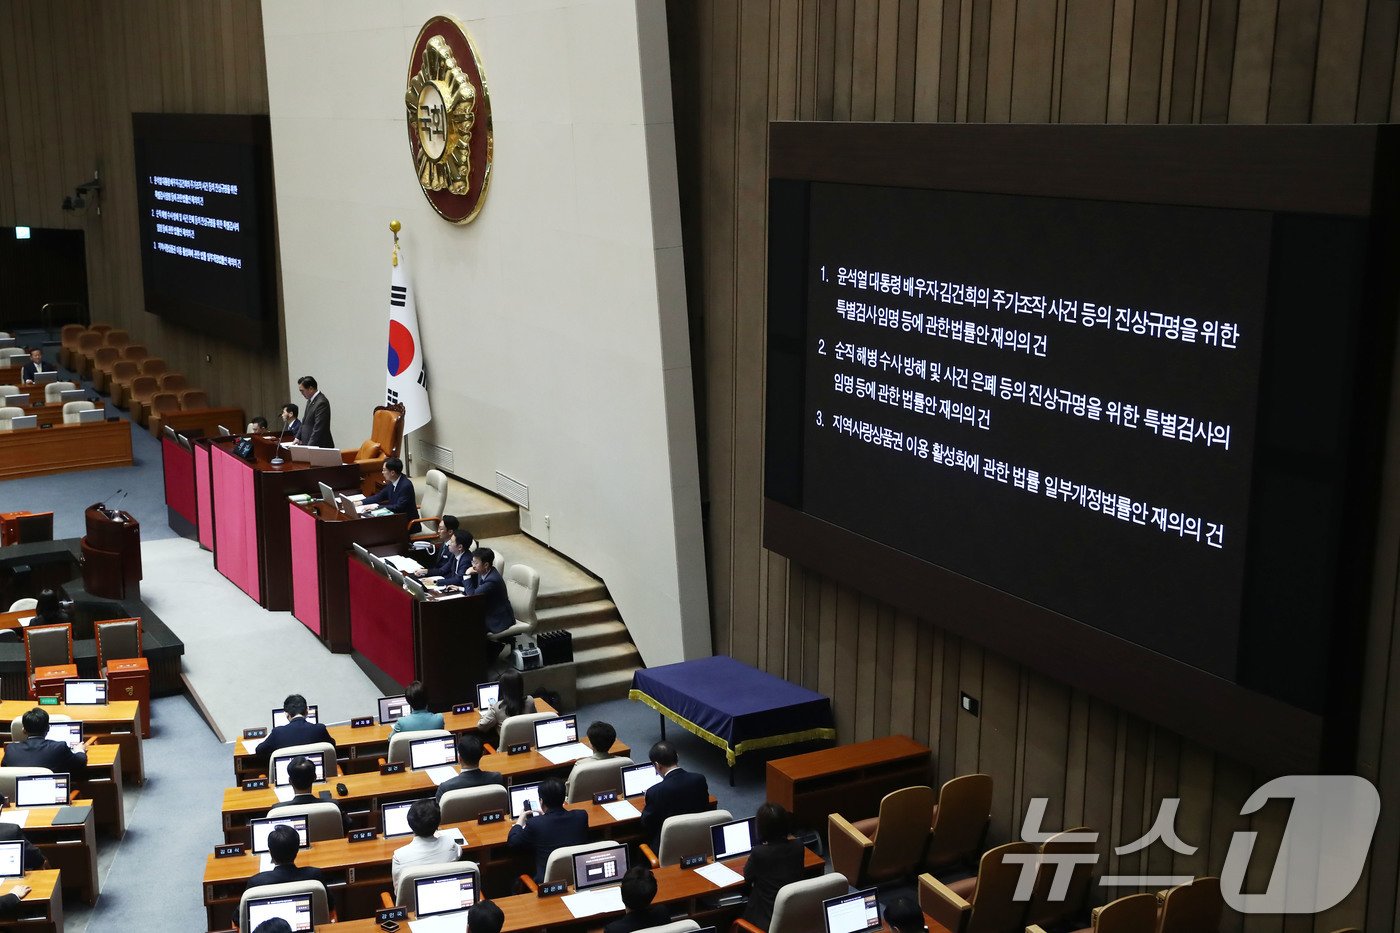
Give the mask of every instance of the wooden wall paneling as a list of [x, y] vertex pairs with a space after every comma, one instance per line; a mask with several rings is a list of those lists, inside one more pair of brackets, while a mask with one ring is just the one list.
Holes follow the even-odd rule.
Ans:
[[966, 72], [970, 58], [972, 4], [971, 0], [946, 0], [944, 7], [942, 61], [939, 100], [939, 119], [950, 122], [966, 120], [969, 86], [968, 76]]
[[835, 638], [831, 645], [835, 655], [831, 696], [839, 734], [855, 737], [859, 734], [855, 726], [855, 714], [858, 666], [858, 654], [861, 638], [859, 611], [861, 596], [851, 588], [838, 584], [835, 602]]
[[[930, 747], [934, 748], [938, 766], [938, 780], [941, 784], [961, 774], [977, 772], [976, 752], [976, 721], [959, 708], [958, 695], [964, 668], [976, 663], [980, 665], [980, 658], [975, 652], [965, 658], [961, 640], [941, 632], [935, 632], [935, 654], [931, 662], [936, 674], [930, 701], [936, 704], [933, 714], [933, 726], [935, 731], [930, 733]], [[966, 731], [970, 736], [971, 760], [965, 760], [960, 753], [959, 733]], [[968, 724], [968, 728], [962, 729], [964, 719]]]
[[1097, 849], [1101, 857], [1098, 866], [1100, 871], [1106, 871], [1109, 865], [1108, 858], [1114, 844], [1115, 814], [1118, 785], [1118, 764], [1117, 745], [1119, 713], [1113, 708], [1090, 697], [1087, 701], [1088, 726], [1085, 741], [1083, 807], [1079, 822], [1099, 833]]
[[912, 618], [913, 628], [914, 654], [917, 660], [914, 670], [911, 704], [912, 708], [912, 720], [909, 734], [917, 741], [925, 741], [934, 752], [930, 779], [936, 781], [939, 770], [939, 757], [938, 746], [940, 718], [942, 707], [942, 655], [937, 649], [939, 634], [936, 629]]
[[877, 117], [876, 95], [880, 63], [879, 28], [882, 0], [867, 0], [855, 5], [852, 36], [851, 65], [851, 110], [849, 116], [851, 120], [866, 121], [878, 119], [886, 122], [889, 117]]
[[1093, 0], [1067, 0], [1063, 30], [1065, 51], [1061, 68], [1058, 120], [1069, 123], [1102, 123], [1107, 119], [1110, 66], [1115, 24], [1113, 5]]
[[896, 49], [893, 79], [895, 83], [893, 120], [903, 122], [913, 121], [916, 76], [919, 63], [919, 17], [921, 5], [919, 0], [898, 0], [897, 11], [898, 21], [894, 28]]
[[1019, 839], [1019, 828], [1031, 799], [1039, 797], [1048, 798], [1045, 819], [1040, 828], [1049, 833], [1075, 827], [1082, 805], [1075, 806], [1071, 817], [1067, 763], [1070, 758], [1072, 743], [1071, 724], [1075, 717], [1075, 708], [1069, 688], [1043, 676], [1027, 675], [1022, 677], [1024, 702], [1019, 733], [1023, 735], [1021, 761], [1018, 768], [1017, 806], [1011, 824], [1011, 836]]
[[1112, 34], [1109, 61], [1106, 116], [1104, 122], [1113, 123], [1127, 122], [1134, 40], [1135, 0], [1114, 0], [1112, 20]]
[[888, 701], [890, 706], [889, 733], [914, 736], [916, 732], [916, 713], [919, 705], [918, 686], [918, 670], [926, 661], [920, 653], [920, 629], [926, 627], [921, 625], [919, 620], [902, 611], [896, 611], [893, 620], [893, 635], [890, 642], [892, 653], [892, 675], [889, 680], [890, 692]]
[[1279, 0], [1275, 42], [1269, 85], [1268, 121], [1272, 123], [1307, 123], [1312, 115], [1322, 0]]
[[[1159, 815], [1159, 806], [1167, 799], [1180, 799], [1181, 791], [1179, 770], [1181, 745], [1180, 738], [1162, 729], [1152, 727], [1151, 734], [1150, 766], [1147, 776], [1147, 798], [1151, 803], [1148, 827], [1153, 826]], [[1171, 874], [1177, 854], [1170, 845], [1159, 841], [1150, 845], [1142, 853], [1147, 871], [1153, 874]], [[1179, 836], [1182, 830], [1181, 820], [1175, 816], [1172, 825]], [[1188, 845], [1200, 845], [1197, 841], [1181, 835], [1182, 841]]]
[[[10, 113], [14, 105], [11, 100], [16, 91], [15, 65], [10, 54], [11, 40], [2, 37], [13, 35], [13, 20], [14, 10], [12, 6], [0, 5], [0, 126], [10, 127]], [[17, 220], [14, 179], [0, 179], [0, 218]], [[8, 132], [0, 135], [0, 163], [14, 165], [15, 153], [11, 150], [17, 141], [16, 134]]]
[[1157, 122], [1161, 97], [1163, 53], [1166, 41], [1166, 0], [1137, 0], [1134, 12], [1130, 58], [1126, 123], [1148, 124]]
[[1173, 45], [1174, 50], [1172, 62], [1169, 70], [1170, 82], [1164, 92], [1167, 101], [1160, 115], [1160, 122], [1185, 123], [1195, 122], [1198, 106], [1197, 83], [1199, 77], [1202, 0], [1179, 0], [1174, 17], [1175, 27]]
[[1178, 760], [1177, 791], [1181, 800], [1176, 824], [1181, 840], [1197, 849], [1192, 855], [1174, 854], [1165, 869], [1174, 874], [1204, 875], [1210, 872], [1210, 834], [1215, 763], [1215, 755], [1191, 742], [1178, 742]]
[[1164, 6], [1162, 23], [1163, 33], [1161, 50], [1158, 55], [1160, 66], [1158, 93], [1158, 108], [1156, 123], [1167, 123], [1169, 118], [1174, 78], [1173, 72], [1177, 53], [1177, 32], [1179, 5], [1177, 0], [1167, 0]]
[[836, 0], [818, 0], [814, 15], [817, 40], [815, 48], [815, 92], [813, 112], [810, 120], [831, 120], [835, 112], [836, 78], [836, 51], [837, 17]]
[[798, 120], [798, 82], [801, 69], [799, 63], [800, 34], [800, 0], [779, 0], [772, 9], [773, 26], [770, 30], [770, 60], [772, 64], [769, 81], [770, 93], [770, 118], [774, 120]]
[[1206, 50], [1202, 86], [1202, 98], [1200, 120], [1204, 123], [1223, 123], [1228, 121], [1232, 86], [1239, 0], [1211, 0], [1207, 17]]
[[1357, 119], [1361, 69], [1366, 37], [1367, 6], [1363, 4], [1337, 2], [1323, 3], [1319, 25], [1316, 62], [1311, 111], [1307, 119], [1311, 122], [1332, 123], [1350, 123]]
[[785, 624], [786, 614], [785, 607], [790, 596], [789, 561], [780, 555], [766, 551], [760, 551], [760, 559], [766, 566], [765, 592], [767, 597], [766, 604], [759, 612], [759, 619], [763, 632], [761, 668], [770, 671], [783, 671], [786, 666], [787, 633]]
[[1009, 841], [1020, 825], [1023, 814], [1020, 810], [1016, 792], [1017, 735], [1022, 711], [1018, 667], [997, 655], [983, 651], [982, 656], [982, 689], [979, 695], [982, 702], [979, 730], [978, 770], [997, 775], [993, 795], [991, 838], [999, 842]]
[[856, 660], [852, 709], [854, 736], [858, 742], [873, 738], [873, 729], [876, 718], [876, 698], [877, 684], [880, 680], [888, 684], [889, 670], [880, 671], [879, 608], [875, 600], [867, 595], [859, 595], [855, 622], [857, 627], [849, 646], [849, 652]]
[[833, 40], [832, 105], [831, 119], [850, 121], [853, 117], [855, 27], [857, 6], [854, 0], [835, 0], [835, 15]]
[[959, 122], [990, 122], [988, 98], [990, 92], [989, 83], [991, 24], [994, 0], [973, 0], [967, 54], [960, 62], [962, 74], [968, 85], [965, 108], [958, 116]]
[[939, 101], [946, 95], [950, 100], [953, 95], [945, 93], [949, 85], [955, 85], [955, 80], [945, 81], [944, 0], [922, 0], [917, 7], [917, 21], [915, 25], [915, 56], [910, 67], [913, 83], [912, 120], [919, 122], [933, 122], [951, 117], [945, 117]]
[[1265, 123], [1268, 117], [1269, 84], [1273, 61], [1277, 7], [1278, 0], [1240, 0], [1236, 35], [1229, 115], [1229, 121], [1235, 123]]
[[1400, 4], [1372, 1], [1367, 6], [1357, 93], [1356, 122], [1383, 122], [1393, 119], [1390, 108], [1394, 81], [1400, 77], [1400, 70], [1396, 70], [1397, 31], [1400, 27]]
[[1064, 60], [1066, 51], [1065, 46], [1065, 24], [1069, 0], [1056, 0], [1056, 8], [1052, 32], [1053, 36], [1053, 50], [1050, 79], [1051, 84], [1048, 122], [1060, 122], [1061, 97], [1063, 90]]
[[806, 684], [806, 679], [803, 671], [802, 654], [802, 645], [806, 641], [800, 628], [807, 617], [805, 574], [800, 566], [788, 561], [786, 565], [787, 593], [782, 606], [772, 610], [780, 613], [776, 619], [770, 619], [770, 627], [782, 633], [782, 644], [779, 648], [784, 678], [795, 683]]
[[[988, 712], [984, 675], [984, 652], [979, 646], [966, 642], [959, 642], [956, 648], [957, 664], [955, 675], [945, 683], [944, 703], [950, 707], [956, 717], [953, 733], [955, 743], [954, 747], [953, 770], [947, 773], [947, 777], [988, 770], [980, 758], [981, 734]], [[978, 716], [973, 716], [959, 706], [959, 693], [964, 693], [978, 700], [981, 705]], [[998, 783], [1010, 780], [1010, 774], [993, 775]]]
[[838, 735], [849, 741], [849, 733], [842, 730], [839, 724], [839, 711], [836, 694], [836, 661], [838, 652], [837, 641], [837, 606], [838, 588], [836, 582], [822, 576], [817, 636], [818, 646], [817, 671], [817, 690], [833, 699], [834, 712], [838, 717]]
[[[1152, 799], [1148, 790], [1148, 744], [1150, 728], [1133, 717], [1121, 715], [1118, 722], [1117, 753], [1117, 804], [1111, 840], [1115, 849], [1140, 839], [1151, 824], [1155, 813], [1157, 801]], [[1134, 875], [1142, 872], [1146, 864], [1141, 851], [1122, 854], [1115, 851], [1108, 862], [1113, 874]]]
[[1089, 733], [1091, 705], [1088, 698], [1081, 691], [1071, 690], [1068, 699], [1066, 720], [1067, 724], [1066, 746], [1061, 774], [1064, 790], [1064, 819], [1067, 827], [1087, 826], [1086, 794], [1088, 771]]
[[[1239, 815], [1243, 804], [1256, 785], [1254, 777], [1248, 769], [1222, 758], [1217, 758], [1210, 804], [1211, 810], [1209, 840], [1202, 845], [1208, 852], [1207, 862], [1217, 871], [1222, 864], [1235, 833], [1251, 830], [1251, 819]], [[1240, 929], [1239, 919], [1227, 913], [1230, 929]]]
[[818, 34], [820, 19], [819, 5], [811, 0], [798, 0], [797, 5], [799, 16], [799, 43], [797, 54], [798, 85], [797, 96], [798, 119], [814, 120], [817, 109], [818, 92], [817, 88]]
[[1016, 10], [1013, 34], [1012, 63], [1015, 69], [1011, 72], [1009, 118], [1015, 122], [1045, 123], [1051, 120], [1052, 97], [1055, 81], [1055, 62], [1059, 20], [1059, 5], [1043, 2], [1022, 2]]
[[983, 119], [987, 122], [1007, 122], [1012, 119], [1011, 104], [1018, 9], [1017, 0], [990, 0], [985, 59], [985, 113]]
[[900, 0], [881, 0], [876, 10], [873, 103], [872, 119], [883, 122], [894, 122], [897, 118], [897, 80], [900, 46]]

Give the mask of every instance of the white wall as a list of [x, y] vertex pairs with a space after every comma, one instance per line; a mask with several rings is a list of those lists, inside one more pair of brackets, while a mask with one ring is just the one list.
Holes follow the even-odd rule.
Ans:
[[[391, 219], [400, 219], [429, 370], [434, 422], [414, 436], [452, 449], [456, 474], [491, 489], [497, 469], [529, 486], [531, 508], [522, 525], [605, 580], [647, 664], [667, 663], [710, 652], [664, 0], [401, 0], [264, 0], [263, 9], [289, 365], [292, 377], [312, 373], [333, 405], [333, 434], [342, 446], [360, 442], [384, 393]], [[443, 12], [461, 21], [476, 43], [490, 94], [496, 155], [486, 203], [474, 223], [458, 228], [437, 217], [418, 188], [406, 141], [403, 95], [411, 47], [424, 21]]]

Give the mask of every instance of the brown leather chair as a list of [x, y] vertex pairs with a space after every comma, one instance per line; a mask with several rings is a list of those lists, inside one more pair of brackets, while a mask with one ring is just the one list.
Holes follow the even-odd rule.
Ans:
[[26, 676], [31, 696], [34, 696], [34, 674], [36, 668], [57, 665], [68, 665], [73, 663], [72, 642], [72, 625], [66, 624], [31, 626], [23, 630], [26, 666]]
[[123, 387], [119, 385], [114, 392], [114, 403], [120, 408], [130, 408], [133, 413], [133, 420], [137, 420], [136, 413], [138, 406], [144, 407], [149, 406], [150, 399], [159, 391], [158, 379], [151, 375], [139, 375], [132, 380], [129, 386]]
[[155, 357], [148, 357], [141, 362], [141, 371], [143, 375], [161, 376], [169, 371], [168, 364], [163, 358]]
[[86, 374], [93, 382], [96, 389], [102, 390], [102, 383], [106, 373], [110, 372], [112, 366], [120, 359], [121, 349], [117, 347], [103, 346], [95, 350]]
[[93, 330], [89, 330], [79, 336], [76, 348], [68, 368], [90, 378], [92, 358], [98, 348], [103, 346], [103, 333]]
[[99, 391], [104, 391], [110, 394], [114, 394], [115, 388], [118, 383], [124, 381], [128, 383], [139, 373], [138, 363], [128, 359], [117, 359], [111, 366], [109, 370], [101, 374], [98, 384]]
[[[1027, 924], [1060, 926], [1088, 917], [1088, 908], [1093, 886], [1093, 873], [1098, 856], [1094, 841], [1097, 835], [1087, 828], [1079, 827], [1053, 835], [1041, 844], [1035, 884], [1026, 918]], [[1052, 898], [1052, 887], [1062, 871], [1068, 873], [1068, 883], [1062, 897]], [[1057, 856], [1076, 856], [1076, 860], [1057, 861]]]
[[146, 414], [145, 424], [154, 436], [159, 437], [163, 423], [163, 416], [167, 413], [180, 411], [179, 397], [173, 392], [162, 391], [157, 393], [151, 398], [149, 410]]
[[[1157, 909], [1156, 897], [1151, 894], [1134, 894], [1120, 898], [1092, 911], [1090, 926], [1077, 929], [1072, 933], [1156, 933]], [[1037, 923], [1026, 926], [1026, 933], [1047, 933], [1047, 929]]]
[[956, 866], [975, 864], [982, 849], [990, 819], [992, 792], [992, 777], [986, 774], [974, 774], [957, 777], [945, 783], [940, 790], [938, 802], [933, 810], [928, 845], [924, 858], [924, 869], [932, 872]]
[[94, 623], [94, 628], [98, 670], [104, 677], [107, 664], [111, 660], [143, 657], [141, 618], [134, 617]]
[[368, 481], [378, 475], [386, 458], [401, 456], [400, 449], [402, 444], [405, 410], [403, 405], [397, 403], [391, 406], [378, 406], [374, 409], [370, 436], [358, 449], [342, 449], [342, 463], [358, 465], [363, 480]]
[[[168, 392], [176, 396], [177, 407], [179, 393], [188, 387], [183, 374], [167, 372], [156, 377], [158, 385], [157, 394]], [[142, 425], [149, 425], [151, 410], [150, 402], [133, 400], [131, 408], [132, 418]]]
[[1192, 882], [1180, 885], [1158, 894], [1158, 898], [1161, 902], [1156, 933], [1217, 933], [1220, 928], [1224, 905], [1217, 876], [1196, 877]]
[[62, 327], [60, 333], [60, 347], [58, 355], [59, 362], [66, 368], [71, 369], [75, 368], [73, 364], [74, 354], [77, 348], [79, 336], [88, 330], [85, 326], [80, 324], [69, 324]]
[[924, 854], [935, 797], [931, 787], [920, 785], [900, 789], [883, 796], [877, 817], [852, 823], [837, 813], [828, 815], [828, 837], [833, 869], [847, 877], [854, 886], [863, 887], [910, 877], [918, 871]]
[[123, 408], [130, 397], [131, 387], [136, 378], [142, 375], [140, 361], [132, 360], [121, 360], [114, 366], [110, 382], [110, 393], [113, 404]]
[[178, 393], [189, 387], [186, 377], [183, 373], [175, 372], [167, 372], [159, 377], [161, 390]]
[[1016, 842], [996, 847], [983, 854], [975, 877], [945, 884], [928, 874], [919, 876], [919, 904], [925, 914], [955, 933], [1020, 933], [1024, 930], [1027, 902], [1014, 897], [1023, 866], [1020, 862], [1005, 862], [1007, 855], [1034, 856], [1037, 847], [1032, 843]]
[[195, 388], [197, 389], [187, 389], [179, 393], [181, 410], [188, 410], [208, 408], [209, 402], [206, 390]]
[[105, 340], [105, 335], [114, 329], [114, 325], [107, 323], [99, 323], [97, 324], [92, 324], [89, 329], [103, 335]]
[[126, 330], [118, 329], [110, 329], [105, 333], [104, 345], [114, 347], [123, 348], [130, 344], [130, 335]]
[[123, 350], [123, 359], [138, 361], [145, 359], [149, 354], [147, 346], [136, 344], [128, 344]]

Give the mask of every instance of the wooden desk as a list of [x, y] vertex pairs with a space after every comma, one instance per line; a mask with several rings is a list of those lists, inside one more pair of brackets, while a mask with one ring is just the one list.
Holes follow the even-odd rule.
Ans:
[[[73, 775], [74, 787], [89, 799], [76, 805], [83, 805], [89, 802], [93, 808], [95, 823], [112, 836], [120, 839], [124, 833], [123, 786], [121, 771], [121, 750], [119, 745], [111, 743], [86, 743], [84, 749], [88, 758], [86, 768], [80, 773]], [[3, 766], [3, 749], [0, 749], [0, 766]]]
[[34, 609], [11, 612], [0, 613], [0, 629], [20, 629], [24, 628], [20, 621], [22, 619], [30, 619], [35, 615]]
[[[144, 783], [144, 763], [141, 738], [139, 704], [134, 701], [114, 701], [104, 705], [59, 705], [43, 707], [51, 716], [60, 715], [83, 722], [85, 738], [96, 735], [109, 736], [121, 750], [121, 772], [126, 780], [139, 784]], [[21, 700], [0, 700], [0, 724], [9, 722], [34, 708], [34, 704]]]
[[83, 823], [54, 826], [53, 820], [61, 808], [53, 807], [6, 808], [0, 816], [0, 822], [16, 822], [7, 818], [19, 813], [27, 813], [22, 831], [44, 854], [50, 866], [61, 873], [61, 883], [64, 890], [77, 892], [88, 905], [96, 902], [100, 883], [97, 867], [94, 814], [91, 800], [79, 800], [73, 805], [87, 810], [87, 817]]
[[131, 425], [122, 420], [92, 424], [57, 424], [48, 429], [28, 429], [0, 432], [0, 480], [114, 466], [132, 466]]
[[880, 801], [885, 794], [902, 787], [926, 784], [929, 780], [931, 749], [905, 736], [893, 736], [774, 760], [767, 763], [767, 799], [781, 805], [792, 814], [794, 825], [825, 829], [828, 813], [838, 812], [851, 821], [878, 815]]
[[[348, 792], [346, 796], [334, 798], [342, 808], [353, 811], [368, 809], [370, 825], [379, 825], [379, 809], [383, 803], [428, 796], [435, 793], [436, 786], [424, 771], [382, 775], [376, 771], [356, 774], [343, 774], [319, 788], [344, 782]], [[237, 786], [223, 791], [222, 822], [226, 842], [245, 841], [248, 820], [265, 816], [268, 810], [279, 802], [274, 789], [244, 790]], [[507, 784], [535, 780], [551, 773], [568, 772], [574, 763], [555, 764], [532, 748], [529, 752], [512, 756], [502, 753], [483, 756], [479, 766], [482, 770], [500, 772]], [[629, 756], [630, 748], [618, 740], [612, 747], [611, 755]]]
[[8, 879], [0, 884], [0, 894], [8, 893], [19, 884], [28, 885], [32, 890], [22, 901], [20, 920], [0, 923], [0, 929], [30, 931], [34, 933], [64, 933], [64, 918], [59, 875], [59, 870], [46, 869], [26, 873], [22, 879]]
[[206, 436], [215, 436], [218, 432], [218, 427], [222, 425], [235, 432], [240, 432], [247, 426], [243, 409], [236, 407], [210, 407], [199, 409], [185, 409], [163, 413], [160, 418], [159, 425], [154, 427], [152, 433], [159, 436], [163, 427], [169, 426], [178, 433], [189, 435], [196, 433], [201, 433]]

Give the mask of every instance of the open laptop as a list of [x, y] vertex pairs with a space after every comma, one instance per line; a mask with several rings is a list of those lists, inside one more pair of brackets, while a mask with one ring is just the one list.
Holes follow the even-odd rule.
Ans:
[[477, 705], [478, 710], [484, 710], [496, 702], [499, 697], [500, 687], [499, 682], [489, 682], [476, 685]]
[[824, 900], [822, 907], [826, 933], [857, 933], [861, 931], [878, 930], [881, 926], [880, 912], [876, 888], [871, 887], [845, 895]]
[[48, 370], [35, 374], [34, 383], [40, 385], [45, 385], [57, 381], [59, 373], [55, 370]]
[[533, 724], [536, 749], [553, 763], [560, 764], [589, 756], [593, 751], [590, 746], [578, 740], [577, 717], [572, 714], [539, 720]]
[[22, 878], [24, 873], [23, 860], [23, 841], [0, 842], [0, 878]]
[[476, 903], [478, 885], [477, 872], [466, 869], [450, 874], [417, 879], [415, 883], [417, 903], [416, 918], [421, 919], [427, 917], [467, 910]]
[[232, 433], [230, 429], [224, 425], [220, 424], [215, 427], [217, 428], [218, 435], [223, 437], [232, 436]]
[[303, 849], [310, 847], [309, 832], [309, 817], [305, 815], [258, 818], [249, 820], [252, 852], [256, 854], [268, 852], [268, 838], [272, 830], [278, 826], [287, 825], [298, 833], [299, 847]]
[[387, 575], [391, 582], [398, 586], [402, 587], [405, 582], [405, 575], [391, 564], [387, 564]]
[[412, 831], [407, 822], [407, 816], [409, 808], [418, 801], [414, 800], [409, 800], [385, 804], [381, 808], [381, 824], [382, 836], [387, 839], [400, 836], [411, 835]]
[[[274, 728], [288, 723], [290, 718], [284, 710], [280, 709], [276, 709], [272, 711], [272, 723]], [[305, 718], [312, 723], [318, 722], [318, 705], [308, 705], [307, 713]]]
[[39, 807], [67, 805], [69, 801], [70, 775], [66, 773], [20, 775], [15, 778], [15, 806], [34, 806]]
[[103, 705], [107, 703], [107, 681], [100, 679], [76, 679], [70, 678], [63, 681], [64, 701], [65, 705]]
[[424, 585], [412, 577], [405, 575], [403, 578], [403, 586], [414, 599], [425, 600], [435, 598], [429, 593]]
[[55, 741], [63, 741], [74, 751], [80, 751], [83, 744], [83, 723], [79, 721], [51, 721], [46, 738]]
[[25, 415], [10, 419], [11, 430], [17, 430], [35, 428], [37, 427], [37, 417], [34, 415]]
[[105, 410], [100, 408], [95, 408], [77, 412], [78, 422], [83, 424], [94, 423], [98, 423], [104, 421], [106, 416]]
[[26, 408], [30, 407], [30, 396], [26, 393], [20, 393], [16, 394], [6, 394], [3, 398], [3, 405], [7, 407], [13, 407]]
[[405, 695], [397, 695], [378, 698], [378, 720], [380, 724], [390, 724], [408, 714], [411, 710]]
[[[274, 775], [274, 786], [288, 786], [291, 782], [289, 775], [289, 766], [298, 756], [284, 757], [275, 760]], [[315, 782], [322, 782], [326, 780], [325, 773], [324, 756], [317, 754], [306, 756], [313, 763], [315, 770]]]
[[756, 841], [756, 821], [753, 817], [720, 824], [710, 827], [713, 857], [717, 862], [726, 859], [748, 854]]
[[539, 790], [542, 782], [532, 782], [530, 783], [512, 785], [509, 789], [510, 813], [512, 818], [518, 818], [527, 810], [539, 812]]
[[423, 770], [456, 764], [458, 759], [455, 736], [446, 735], [426, 738], [411, 741], [409, 748], [409, 762], [412, 770]]
[[263, 897], [250, 897], [246, 902], [248, 927], [253, 930], [267, 921], [279, 918], [287, 922], [291, 930], [300, 933], [314, 930], [311, 893]]
[[623, 797], [639, 796], [645, 794], [646, 790], [662, 779], [653, 763], [647, 762], [641, 764], [622, 768]]
[[319, 482], [318, 487], [322, 501], [329, 505], [335, 505], [336, 495], [333, 489], [327, 483]]
[[69, 402], [87, 400], [87, 391], [82, 389], [69, 389], [61, 391], [59, 401], [65, 404]]
[[574, 865], [575, 889], [580, 891], [615, 883], [620, 883], [628, 868], [627, 847], [623, 842], [608, 847], [575, 854], [573, 858]]

